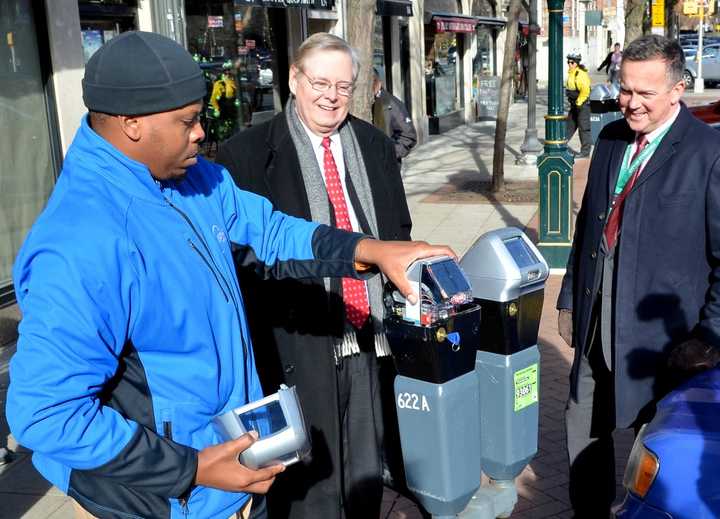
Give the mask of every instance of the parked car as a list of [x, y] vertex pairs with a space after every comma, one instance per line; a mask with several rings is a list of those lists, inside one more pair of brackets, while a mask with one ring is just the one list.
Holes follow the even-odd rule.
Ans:
[[653, 420], [642, 427], [636, 439], [629, 458], [623, 482], [627, 492], [624, 502], [615, 515], [617, 519], [712, 519], [720, 517], [720, 409], [720, 367], [699, 374], [670, 393], [658, 403], [657, 412]]
[[712, 103], [689, 107], [690, 112], [694, 114], [696, 117], [710, 125], [720, 130], [720, 100]]
[[[702, 76], [706, 84], [715, 84], [720, 82], [720, 44], [712, 44], [703, 47], [702, 70]], [[684, 80], [687, 88], [692, 88], [698, 75], [697, 71], [696, 50], [689, 55], [685, 50], [686, 58], [686, 69], [683, 75]]]

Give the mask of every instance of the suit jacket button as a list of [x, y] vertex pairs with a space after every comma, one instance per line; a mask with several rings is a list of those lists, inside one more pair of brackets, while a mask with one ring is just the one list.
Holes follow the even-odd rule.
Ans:
[[594, 250], [590, 255], [591, 259], [596, 259], [597, 255], [597, 254]]
[[586, 288], [585, 290], [585, 294], [586, 296], [590, 296], [591, 295], [591, 291], [590, 288]]
[[287, 364], [286, 366], [285, 364], [284, 370], [286, 374], [290, 374], [294, 372], [295, 368], [296, 367], [292, 364]]

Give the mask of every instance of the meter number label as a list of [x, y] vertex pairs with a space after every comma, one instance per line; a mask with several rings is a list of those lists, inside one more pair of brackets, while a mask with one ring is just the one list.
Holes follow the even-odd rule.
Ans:
[[538, 402], [538, 364], [536, 363], [514, 373], [514, 411], [517, 412], [529, 406]]
[[427, 399], [424, 395], [420, 395], [416, 393], [402, 392], [397, 395], [397, 407], [400, 409], [406, 409], [426, 412], [430, 412], [430, 408]]

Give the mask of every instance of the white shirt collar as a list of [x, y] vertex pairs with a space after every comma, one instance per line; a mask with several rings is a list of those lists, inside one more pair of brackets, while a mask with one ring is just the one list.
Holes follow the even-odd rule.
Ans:
[[648, 143], [652, 142], [655, 139], [674, 123], [678, 116], [680, 111], [680, 103], [678, 103], [675, 110], [674, 114], [670, 118], [657, 128], [645, 136]]
[[[309, 138], [314, 149], [321, 148], [324, 137], [316, 135], [315, 133], [311, 131], [301, 118], [298, 115], [298, 119], [299, 119]], [[337, 143], [336, 135], [340, 135], [336, 129], [330, 136], [331, 142], [333, 144]]]

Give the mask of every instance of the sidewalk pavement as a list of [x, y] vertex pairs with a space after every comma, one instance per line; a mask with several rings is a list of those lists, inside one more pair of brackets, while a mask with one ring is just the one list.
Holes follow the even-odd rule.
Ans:
[[[450, 244], [460, 256], [485, 232], [501, 227], [516, 226], [535, 236], [537, 227], [537, 204], [439, 202], [432, 195], [449, 186], [458, 186], [467, 180], [489, 181], [491, 177], [495, 121], [481, 121], [435, 136], [412, 152], [403, 165], [403, 176], [410, 209], [414, 221], [413, 238]], [[565, 345], [556, 330], [557, 313], [554, 308], [561, 277], [554, 274], [547, 282], [539, 339], [541, 357], [539, 447], [537, 455], [517, 479], [519, 500], [511, 519], [571, 518], [567, 494], [568, 473], [566, 460], [563, 414], [568, 391], [568, 376], [573, 351]], [[14, 442], [5, 421], [4, 406], [8, 383], [8, 362], [14, 350], [14, 343], [4, 344], [0, 341], [0, 448], [8, 447], [13, 451], [12, 462], [0, 466], [0, 519], [72, 519], [74, 515], [69, 500], [57, 489], [49, 485], [32, 467], [28, 452]], [[504, 167], [507, 183], [537, 181], [536, 166], [521, 166], [514, 164], [525, 132], [527, 104], [517, 101], [510, 108]], [[412, 502], [390, 491], [385, 491], [382, 519], [420, 519], [420, 513]], [[589, 160], [585, 159], [575, 162], [573, 199], [576, 213], [583, 193]], [[617, 472], [620, 479], [633, 438], [627, 430], [617, 434]], [[536, 127], [541, 140], [544, 135], [544, 116], [547, 104], [547, 95], [541, 92], [538, 99]], [[17, 321], [17, 307], [0, 310], [0, 330]], [[720, 98], [720, 91], [710, 91], [701, 96], [686, 95], [688, 105]], [[570, 143], [573, 149], [579, 149], [577, 134]], [[618, 487], [618, 496], [622, 496], [622, 489]]]

